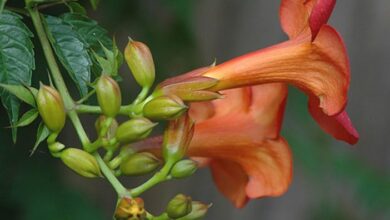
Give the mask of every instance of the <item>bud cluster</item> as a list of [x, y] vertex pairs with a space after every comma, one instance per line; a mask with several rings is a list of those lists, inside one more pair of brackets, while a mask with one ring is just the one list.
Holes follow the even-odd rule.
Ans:
[[[46, 127], [48, 148], [52, 156], [59, 158], [69, 169], [82, 176], [90, 178], [106, 176], [109, 181], [119, 175], [134, 176], [140, 176], [155, 172], [154, 176], [142, 186], [130, 190], [124, 189], [125, 193], [117, 193], [120, 197], [115, 214], [115, 219], [146, 219], [147, 213], [144, 208], [143, 200], [139, 198], [131, 198], [139, 196], [134, 191], [142, 193], [147, 189], [155, 184], [171, 179], [182, 179], [190, 176], [197, 170], [198, 166], [196, 162], [190, 159], [184, 159], [194, 132], [194, 123], [188, 115], [185, 101], [202, 101], [214, 99], [219, 97], [219, 93], [207, 90], [216, 84], [217, 80], [205, 77], [193, 77], [182, 79], [174, 83], [162, 84], [153, 91], [149, 92], [155, 80], [155, 68], [153, 58], [149, 49], [145, 44], [130, 39], [124, 53], [126, 61], [137, 83], [142, 86], [142, 90], [134, 102], [128, 105], [122, 105], [122, 99], [121, 88], [116, 80], [120, 62], [120, 54], [115, 45], [112, 52], [103, 46], [105, 58], [95, 54], [95, 58], [99, 63], [103, 72], [91, 86], [95, 89], [90, 94], [96, 93], [96, 99], [99, 106], [90, 106], [81, 104], [90, 97], [83, 97], [79, 102], [73, 102], [70, 97], [63, 98], [59, 92], [53, 87], [42, 85], [36, 95], [36, 100], [38, 111]], [[64, 144], [56, 140], [65, 125], [67, 113], [73, 123], [75, 119], [75, 113], [100, 113], [95, 123], [97, 136], [95, 141], [89, 141], [88, 135], [82, 139], [84, 131], [80, 132], [81, 124], [74, 124], [83, 142], [83, 149], [73, 148], [66, 148]], [[201, 203], [192, 201], [191, 197], [179, 194], [169, 202], [163, 215], [170, 219], [190, 220], [201, 219], [206, 213], [208, 206]], [[157, 124], [156, 121], [167, 120], [168, 124], [163, 136], [162, 148], [159, 153], [136, 148], [137, 142], [147, 138]], [[129, 117], [121, 123], [117, 121], [117, 115], [125, 115]], [[104, 150], [106, 154], [101, 158], [100, 153]], [[121, 187], [116, 183], [116, 189]], [[161, 171], [157, 171], [161, 166]]]

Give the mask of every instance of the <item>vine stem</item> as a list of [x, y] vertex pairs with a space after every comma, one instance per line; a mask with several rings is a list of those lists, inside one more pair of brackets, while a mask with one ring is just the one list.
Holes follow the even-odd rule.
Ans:
[[[63, 99], [65, 107], [68, 111], [67, 113], [73, 124], [84, 148], [90, 144], [90, 141], [82, 125], [77, 113], [74, 109], [75, 104], [67, 88], [57, 63], [52, 49], [42, 22], [40, 13], [36, 7], [31, 7], [27, 4], [27, 9], [30, 15], [39, 39], [41, 43], [44, 54], [51, 72], [52, 78], [57, 88]], [[105, 163], [97, 152], [94, 155], [98, 162], [101, 169], [103, 173], [114, 188], [119, 196], [126, 196], [131, 197], [130, 193], [127, 190], [119, 181]]]
[[130, 191], [132, 196], [135, 197], [139, 196], [140, 195], [144, 192], [148, 190], [156, 185], [169, 179], [169, 173], [173, 166], [176, 162], [175, 160], [168, 160], [160, 171], [158, 172], [151, 178], [146, 182], [139, 186], [135, 188], [134, 188]]
[[111, 184], [117, 193], [119, 198], [127, 197], [131, 198], [131, 194], [130, 193], [119, 181], [115, 176], [108, 166], [106, 164], [99, 154], [96, 152], [95, 151], [94, 155], [102, 171], [107, 179]]
[[65, 107], [68, 111], [68, 115], [72, 122], [75, 127], [79, 137], [84, 147], [90, 141], [85, 131], [82, 127], [81, 122], [77, 114], [73, 109], [74, 103], [71, 97], [64, 81], [61, 74], [60, 70], [58, 66], [52, 49], [44, 28], [39, 11], [36, 7], [32, 8], [27, 8], [31, 17], [39, 39], [41, 43], [43, 51], [49, 67], [53, 80], [57, 88], [63, 99]]

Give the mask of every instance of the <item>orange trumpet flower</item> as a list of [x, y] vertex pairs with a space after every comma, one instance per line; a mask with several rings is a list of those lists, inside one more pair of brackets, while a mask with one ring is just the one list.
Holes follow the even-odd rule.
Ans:
[[196, 120], [194, 136], [189, 148], [188, 156], [205, 158], [210, 167], [216, 184], [222, 193], [226, 196], [238, 207], [242, 207], [250, 199], [266, 196], [277, 196], [286, 191], [291, 180], [291, 155], [286, 141], [279, 135], [287, 92], [287, 83], [296, 86], [309, 96], [309, 111], [322, 128], [336, 138], [354, 145], [358, 140], [358, 135], [345, 111], [350, 80], [350, 71], [348, 57], [342, 40], [338, 33], [326, 23], [335, 5], [335, 0], [282, 0], [280, 14], [282, 27], [290, 39], [285, 42], [235, 58], [219, 65], [207, 68], [202, 68], [168, 80], [159, 85], [157, 92], [174, 94], [186, 101], [210, 100], [220, 97], [219, 90], [222, 94], [222, 99], [209, 102], [194, 103], [190, 107], [190, 115]]
[[[347, 93], [350, 81], [350, 72], [349, 61], [343, 41], [337, 32], [330, 26], [326, 24], [336, 0], [283, 0], [280, 9], [280, 13], [282, 28], [290, 38], [288, 41], [238, 57], [216, 66], [197, 70], [184, 75], [167, 80], [160, 85], [161, 90], [166, 93], [174, 93], [185, 100], [206, 100], [218, 97], [215, 92], [223, 90], [261, 84], [280, 82], [296, 86], [309, 96], [309, 110], [313, 117], [324, 130], [338, 139], [346, 141], [351, 144], [357, 143], [359, 137], [348, 116], [344, 110], [347, 102]], [[208, 85], [200, 89], [191, 87], [198, 82]]]
[[189, 148], [188, 156], [206, 158], [216, 184], [220, 191], [233, 202], [236, 207], [243, 207], [249, 199], [267, 196], [278, 196], [284, 193], [290, 184], [292, 173], [292, 163], [291, 154], [287, 142], [279, 136], [286, 98], [287, 88], [283, 84], [278, 83], [228, 90], [223, 92], [225, 98], [208, 103], [196, 103], [191, 105], [190, 116], [196, 120], [195, 133]]

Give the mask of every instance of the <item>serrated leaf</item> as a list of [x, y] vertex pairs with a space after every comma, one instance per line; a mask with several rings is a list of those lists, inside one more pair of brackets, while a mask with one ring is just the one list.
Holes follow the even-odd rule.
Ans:
[[100, 2], [100, 0], [90, 0], [90, 4], [92, 5], [93, 10], [96, 10]]
[[33, 155], [36, 150], [41, 142], [43, 142], [50, 134], [50, 133], [49, 129], [45, 126], [43, 122], [41, 122], [38, 128], [36, 137], [36, 141], [32, 150], [30, 156]]
[[46, 20], [46, 26], [48, 30], [49, 34], [49, 38], [56, 54], [74, 82], [75, 82], [80, 92], [81, 96], [85, 96], [88, 92], [88, 86], [90, 82], [91, 74], [91, 61], [87, 51], [87, 47], [77, 32], [73, 30], [71, 26], [63, 21], [61, 18], [51, 16], [47, 16], [45, 20]]
[[29, 125], [37, 118], [39, 114], [37, 110], [38, 109], [32, 109], [23, 114], [22, 116], [16, 124], [15, 126], [18, 127], [23, 127]]
[[13, 85], [1, 84], [0, 82], [0, 87], [10, 93], [15, 96], [22, 101], [34, 107], [36, 106], [36, 104], [33, 92], [29, 89], [22, 85]]
[[7, 1], [8, 0], [0, 0], [0, 14], [1, 14], [4, 8], [5, 4]]
[[[20, 16], [14, 13], [5, 10], [0, 15], [0, 83], [11, 85], [31, 85], [32, 70], [35, 69], [35, 65], [33, 45], [30, 39], [33, 35], [27, 27], [22, 21]], [[0, 89], [0, 93], [1, 99], [10, 119], [10, 124], [13, 125], [18, 121], [20, 104], [20, 100], [8, 92], [3, 89]], [[15, 126], [12, 129], [14, 143], [16, 140], [16, 134], [17, 130]]]
[[[103, 57], [105, 54], [101, 44], [108, 49], [112, 51], [114, 44], [112, 40], [108, 35], [107, 30], [100, 26], [98, 24], [95, 20], [93, 20], [86, 16], [80, 14], [67, 13], [61, 16], [66, 23], [70, 24], [74, 30], [78, 32], [81, 37], [88, 46], [90, 54], [94, 52]], [[91, 57], [93, 62], [92, 71], [96, 76], [100, 76], [102, 70], [94, 56]]]
[[108, 74], [114, 77], [118, 75], [119, 68], [122, 63], [123, 58], [116, 45], [114, 40], [113, 48], [112, 51], [107, 49], [102, 43], [101, 46], [104, 52], [105, 56], [106, 57], [103, 57], [94, 52], [94, 56], [98, 63], [99, 63], [102, 70], [102, 73], [107, 74]]
[[76, 2], [70, 2], [66, 4], [71, 12], [72, 13], [80, 14], [85, 15], [87, 14], [87, 12], [85, 8], [80, 4]]

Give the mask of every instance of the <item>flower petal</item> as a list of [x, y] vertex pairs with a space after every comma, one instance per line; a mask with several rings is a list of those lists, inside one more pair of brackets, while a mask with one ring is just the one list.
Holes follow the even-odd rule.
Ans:
[[214, 181], [220, 192], [226, 197], [233, 203], [235, 207], [240, 208], [244, 207], [249, 200], [246, 194], [246, 186], [249, 180], [249, 179], [245, 172], [240, 165], [234, 162], [227, 160], [211, 160], [210, 167]]
[[327, 23], [331, 15], [336, 3], [336, 0], [317, 0], [317, 1], [312, 10], [310, 15], [309, 22], [312, 35], [312, 39], [315, 39], [320, 30], [322, 26], [323, 25]]
[[[230, 161], [228, 167], [228, 171], [221, 169], [221, 164], [217, 164], [216, 170], [213, 170], [214, 177], [220, 190], [234, 202], [236, 206], [240, 207], [245, 204], [246, 199], [243, 195], [242, 188], [244, 183], [247, 179], [239, 172], [244, 172], [249, 179], [245, 187], [246, 196], [253, 199], [268, 196], [278, 196], [284, 193], [290, 184], [292, 176], [292, 164], [291, 153], [287, 143], [284, 139], [280, 138], [275, 140], [267, 140], [261, 143], [247, 143], [237, 142], [230, 145], [209, 146], [204, 144], [199, 145], [195, 144], [190, 147], [189, 156], [206, 157], [219, 160]], [[230, 189], [226, 184], [233, 176], [237, 178]], [[240, 166], [233, 166], [232, 163], [233, 162]], [[224, 180], [226, 183], [224, 183], [222, 178], [229, 178]], [[223, 172], [218, 176], [219, 171]], [[231, 175], [230, 179], [227, 175]]]
[[309, 102], [309, 110], [311, 114], [323, 130], [330, 134], [337, 139], [345, 141], [350, 144], [354, 144], [358, 141], [359, 137], [358, 133], [354, 127], [347, 113], [343, 111], [333, 116], [329, 116], [323, 113], [318, 106], [318, 102], [315, 100]]
[[244, 55], [228, 61], [208, 70], [204, 75], [208, 77], [215, 78], [219, 80], [218, 84], [210, 89], [217, 91], [244, 86], [277, 82], [289, 83], [296, 86], [308, 94], [316, 96], [320, 99], [320, 106], [326, 115], [333, 115], [338, 113], [345, 107], [350, 78], [348, 59], [342, 40], [334, 29], [324, 24], [314, 43], [299, 39], [292, 40], [267, 48]]
[[282, 0], [279, 13], [280, 13], [281, 26], [284, 32], [288, 35], [290, 39], [294, 39], [301, 35], [310, 35], [313, 41], [321, 29], [322, 25], [326, 24], [335, 6], [336, 0]]

